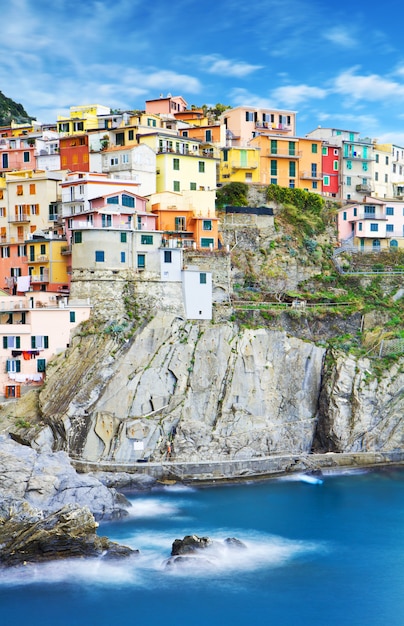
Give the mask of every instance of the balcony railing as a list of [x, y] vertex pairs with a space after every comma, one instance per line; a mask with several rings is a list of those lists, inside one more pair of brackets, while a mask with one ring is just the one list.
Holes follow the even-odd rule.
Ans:
[[235, 162], [236, 161], [232, 162], [232, 167], [234, 170], [237, 169], [244, 169], [248, 170], [251, 169], [255, 169], [258, 167], [258, 163], [256, 162], [255, 161], [248, 164], [249, 163], [245, 163]]
[[302, 151], [295, 151], [294, 153], [284, 152], [278, 152], [277, 150], [273, 151], [272, 150], [268, 150], [262, 155], [264, 156], [272, 158], [296, 159], [298, 159], [302, 157]]
[[258, 121], [255, 123], [255, 127], [261, 129], [266, 129], [276, 131], [284, 131], [282, 132], [291, 131], [293, 126], [289, 125], [280, 123], [270, 122], [258, 122]]
[[304, 172], [300, 173], [300, 177], [301, 179], [314, 180], [322, 180], [323, 176], [323, 173], [321, 172], [316, 172], [312, 171], [314, 172]]
[[356, 185], [356, 191], [360, 193], [371, 193], [372, 189], [370, 185], [366, 184], [360, 184]]
[[49, 273], [47, 272], [45, 272], [39, 275], [31, 275], [31, 283], [45, 283], [49, 282]]
[[10, 223], [15, 223], [30, 222], [30, 217], [29, 213], [20, 213], [12, 215], [9, 216], [8, 221]]

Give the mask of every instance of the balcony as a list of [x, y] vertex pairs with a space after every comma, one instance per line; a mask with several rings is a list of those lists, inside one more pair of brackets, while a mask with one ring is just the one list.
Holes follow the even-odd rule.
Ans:
[[32, 258], [23, 257], [24, 264], [25, 263], [31, 264], [40, 263], [45, 263], [49, 262], [49, 257], [46, 255], [39, 255], [37, 256]]
[[271, 158], [295, 159], [300, 159], [302, 156], [302, 151], [300, 151], [292, 153], [287, 152], [287, 153], [283, 152], [273, 151], [269, 150], [264, 153], [263, 156]]
[[71, 255], [72, 251], [72, 246], [70, 245], [68, 246], [63, 246], [61, 249], [61, 254], [65, 256], [70, 255]]
[[30, 280], [31, 278], [31, 284], [44, 283], [48, 283], [49, 281], [49, 272], [46, 271], [39, 275], [31, 275]]
[[311, 180], [322, 180], [323, 176], [323, 172], [317, 172], [311, 171], [313, 172], [304, 172], [300, 173], [299, 177], [302, 179]]
[[256, 128], [262, 130], [274, 131], [277, 132], [277, 131], [284, 132], [289, 132], [292, 130], [292, 126], [287, 124], [271, 122], [256, 122], [255, 125]]
[[233, 170], [242, 169], [248, 170], [252, 169], [256, 169], [258, 167], [258, 163], [254, 161], [248, 164], [249, 163], [232, 162], [232, 168]]
[[29, 213], [20, 213], [12, 215], [9, 216], [8, 221], [10, 223], [29, 223], [30, 221], [30, 217]]
[[361, 193], [370, 194], [372, 191], [371, 186], [368, 184], [360, 184], [356, 185], [356, 192]]

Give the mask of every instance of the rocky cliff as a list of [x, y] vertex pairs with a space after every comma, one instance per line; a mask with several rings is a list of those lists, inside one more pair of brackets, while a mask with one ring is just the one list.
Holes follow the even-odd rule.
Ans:
[[[235, 323], [187, 322], [171, 314], [158, 313], [128, 338], [99, 335], [76, 336], [66, 354], [55, 359], [39, 397], [37, 416], [41, 418], [41, 426], [26, 430], [24, 435], [35, 446], [64, 450], [74, 458], [131, 465], [139, 460], [205, 461], [250, 459], [279, 454], [303, 454], [313, 451], [389, 451], [403, 449], [402, 417], [404, 408], [404, 360], [398, 361], [382, 374], [371, 374], [372, 365], [368, 359], [357, 359], [342, 353], [328, 351], [312, 342], [291, 336], [282, 331], [265, 329], [240, 329]], [[25, 420], [33, 422], [33, 416], [25, 413], [23, 400], [18, 409]]]

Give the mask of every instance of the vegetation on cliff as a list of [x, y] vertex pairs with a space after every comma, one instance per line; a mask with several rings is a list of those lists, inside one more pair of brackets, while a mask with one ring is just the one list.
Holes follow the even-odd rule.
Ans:
[[6, 97], [0, 90], [0, 125], [5, 125], [10, 124], [11, 120], [13, 120], [18, 123], [30, 122], [33, 118], [26, 112], [22, 104], [17, 103], [10, 98]]

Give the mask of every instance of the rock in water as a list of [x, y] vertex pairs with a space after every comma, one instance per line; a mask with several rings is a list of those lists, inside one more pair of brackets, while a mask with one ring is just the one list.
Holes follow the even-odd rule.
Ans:
[[47, 514], [33, 507], [25, 501], [16, 502], [11, 500], [0, 503], [0, 566], [12, 566], [55, 559], [78, 557], [95, 557], [106, 556], [110, 558], [126, 557], [137, 552], [126, 546], [121, 546], [110, 541], [105, 537], [100, 537], [95, 533], [98, 525], [88, 508], [69, 504], [57, 511]]
[[195, 535], [189, 535], [181, 539], [177, 539], [173, 542], [172, 547], [171, 556], [186, 555], [192, 554], [199, 550], [204, 549], [212, 545], [212, 540], [207, 537], [199, 537]]

